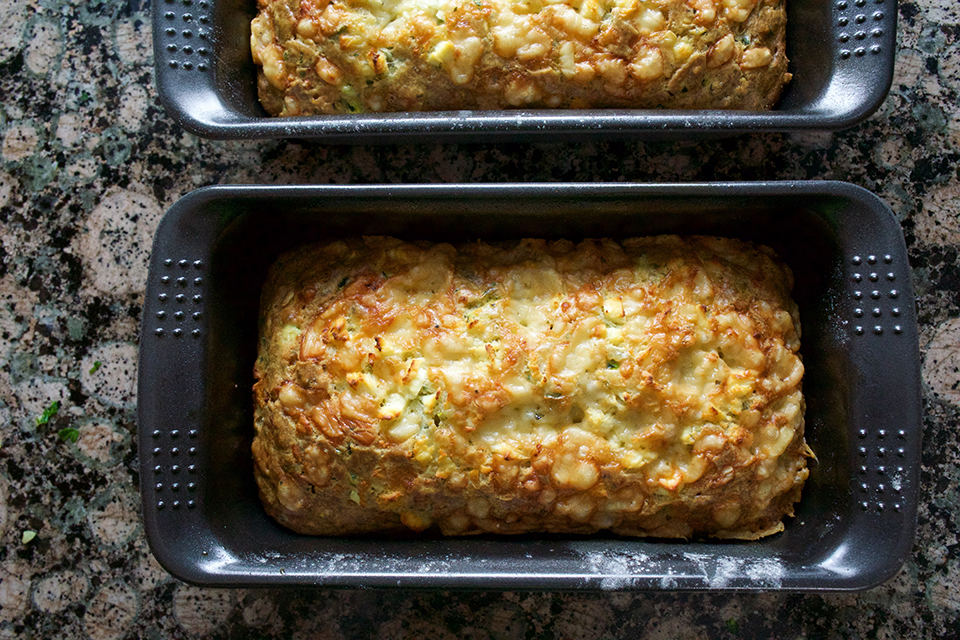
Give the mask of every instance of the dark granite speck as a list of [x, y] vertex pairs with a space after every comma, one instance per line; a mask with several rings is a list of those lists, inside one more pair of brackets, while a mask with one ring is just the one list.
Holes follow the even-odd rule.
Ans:
[[[890, 95], [873, 118], [845, 132], [755, 135], [708, 142], [342, 147], [310, 146], [295, 142], [214, 142], [187, 135], [165, 115], [155, 92], [148, 2], [58, 2], [32, 0], [0, 4], [0, 637], [89, 639], [260, 638], [467, 638], [479, 640], [645, 638], [942, 638], [960, 634], [960, 170], [960, 10], [955, 0], [906, 0], [899, 3], [900, 29], [895, 77]], [[136, 349], [150, 240], [163, 211], [192, 188], [217, 183], [357, 183], [547, 181], [672, 181], [830, 178], [849, 181], [874, 191], [892, 207], [905, 231], [918, 296], [925, 400], [922, 494], [915, 550], [897, 577], [866, 593], [781, 594], [471, 593], [326, 590], [204, 589], [180, 583], [159, 566], [146, 546], [139, 510], [135, 409]], [[61, 405], [45, 424], [36, 421], [55, 400]], [[76, 428], [76, 442], [58, 434]]]

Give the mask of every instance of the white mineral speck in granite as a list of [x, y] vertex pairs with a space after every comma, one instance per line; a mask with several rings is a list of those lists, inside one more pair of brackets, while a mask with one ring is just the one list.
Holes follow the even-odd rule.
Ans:
[[926, 11], [924, 18], [935, 23], [948, 24], [957, 24], [960, 20], [960, 8], [954, 0], [948, 0], [941, 2], [934, 2], [924, 3]]
[[5, 206], [9, 201], [10, 195], [14, 185], [14, 179], [7, 173], [3, 171], [0, 171], [0, 207]]
[[89, 587], [87, 577], [75, 571], [63, 571], [54, 573], [38, 580], [32, 592], [32, 601], [37, 608], [48, 613], [57, 613], [72, 605], [83, 601]]
[[[880, 607], [891, 614], [898, 617], [909, 618], [914, 610], [910, 600], [914, 595], [921, 592], [916, 570], [916, 565], [908, 561], [896, 576], [883, 585], [879, 587], [860, 594], [858, 600], [861, 605]], [[891, 635], [892, 638], [898, 638], [898, 635]], [[862, 635], [869, 635], [869, 630]]]
[[20, 399], [21, 405], [31, 417], [24, 420], [21, 424], [27, 433], [31, 433], [37, 430], [36, 417], [42, 414], [50, 405], [53, 400], [61, 400], [70, 394], [66, 384], [62, 381], [57, 379], [46, 379], [39, 376], [34, 377], [28, 377], [13, 385], [13, 389]]
[[117, 25], [114, 39], [117, 53], [121, 62], [131, 66], [149, 64], [152, 60], [152, 31], [149, 24], [141, 20], [122, 20]]
[[942, 83], [952, 90], [960, 90], [960, 56], [954, 56], [947, 56], [939, 61], [939, 73]]
[[252, 628], [257, 629], [259, 633], [272, 635], [281, 634], [284, 627], [284, 623], [279, 606], [273, 599], [255, 590], [247, 593], [241, 600], [242, 616], [244, 623]]
[[250, 626], [258, 629], [270, 625], [272, 621], [277, 620], [277, 605], [271, 598], [260, 596], [262, 597], [253, 597], [248, 601], [243, 603], [242, 616], [245, 623]]
[[87, 519], [91, 531], [101, 544], [115, 547], [122, 545], [130, 541], [140, 528], [139, 505], [139, 495], [134, 487], [127, 487], [111, 487], [91, 501]]
[[923, 211], [918, 213], [916, 227], [918, 239], [930, 244], [945, 245], [952, 245], [960, 243], [960, 192], [960, 178], [955, 177], [944, 184], [932, 185], [923, 198]]
[[14, 56], [21, 47], [25, 25], [27, 8], [26, 3], [18, 2], [2, 2], [0, 6], [0, 63], [4, 63]]
[[95, 421], [79, 426], [79, 435], [76, 448], [81, 457], [99, 466], [109, 466], [119, 462], [129, 441], [129, 434], [117, 430], [112, 424], [102, 421]]
[[170, 575], [159, 563], [144, 543], [140, 550], [140, 559], [136, 569], [133, 575], [135, 582], [142, 591], [149, 591], [168, 581], [174, 579]]
[[949, 133], [949, 143], [952, 148], [960, 148], [960, 113], [955, 113], [950, 115], [947, 125]]
[[946, 572], [942, 579], [927, 587], [927, 597], [931, 606], [946, 609], [955, 613], [960, 612], [960, 591], [955, 587], [960, 581], [960, 560], [953, 556], [946, 563]]
[[926, 353], [923, 365], [923, 378], [937, 397], [956, 406], [960, 406], [960, 319], [950, 319], [938, 327], [926, 349]]
[[99, 166], [99, 161], [93, 158], [79, 158], [79, 159], [67, 165], [64, 170], [66, 181], [82, 181], [94, 178], [97, 174]]
[[901, 139], [891, 136], [885, 138], [876, 148], [873, 154], [873, 158], [882, 166], [889, 169], [902, 165], [909, 159], [905, 157], [905, 150]]
[[821, 154], [833, 144], [833, 132], [807, 131], [801, 131], [788, 134], [791, 143], [803, 149], [808, 153]]
[[37, 75], [45, 75], [53, 68], [61, 54], [63, 48], [59, 26], [49, 21], [40, 21], [33, 25], [28, 36], [29, 44], [26, 49], [25, 62], [29, 70]]
[[122, 579], [105, 583], [91, 600], [84, 616], [84, 628], [92, 640], [119, 640], [126, 636], [140, 609], [140, 599], [136, 591]]
[[30, 579], [30, 571], [26, 564], [20, 561], [9, 561], [0, 566], [0, 621], [12, 621], [23, 615], [27, 609], [29, 603]]
[[79, 115], [75, 113], [68, 112], [60, 115], [57, 120], [56, 135], [60, 143], [66, 147], [71, 147], [75, 146], [81, 137], [84, 124]]
[[895, 65], [892, 86], [897, 87], [913, 87], [917, 85], [924, 74], [925, 66], [925, 56], [919, 51], [915, 49], [904, 47], [899, 51]]
[[35, 128], [32, 124], [24, 123], [10, 128], [6, 131], [0, 144], [0, 156], [4, 160], [10, 162], [20, 161], [32, 155], [36, 148], [39, 142], [39, 137]]
[[[9, 276], [0, 279], [0, 348], [4, 349], [6, 353], [10, 353], [9, 349], [17, 344], [21, 344], [21, 340], [28, 331], [23, 322], [18, 321], [17, 317], [33, 310], [36, 304], [35, 297], [28, 292], [24, 292], [22, 287], [18, 286], [15, 280]], [[4, 248], [16, 243], [16, 239], [0, 231], [0, 242]]]
[[132, 84], [124, 88], [121, 99], [121, 107], [117, 117], [118, 122], [123, 129], [129, 132], [134, 133], [140, 130], [143, 125], [143, 120], [149, 104], [149, 98], [146, 89], [137, 84]]
[[608, 604], [601, 602], [575, 602], [564, 608], [557, 620], [558, 624], [564, 625], [564, 639], [575, 640], [592, 640], [605, 637], [609, 629], [609, 621], [613, 618], [613, 614]]
[[529, 626], [525, 612], [518, 605], [507, 601], [491, 605], [478, 617], [487, 622], [486, 628], [490, 636], [499, 640], [523, 640], [526, 636]]
[[154, 232], [163, 212], [153, 197], [126, 189], [114, 191], [101, 200], [87, 218], [85, 231], [80, 237], [77, 248], [78, 255], [83, 259], [88, 283], [101, 293], [118, 294], [141, 291], [145, 288], [148, 261]]
[[[135, 391], [138, 356], [137, 345], [127, 342], [111, 342], [94, 349], [81, 361], [79, 378], [84, 391], [107, 405], [122, 408], [133, 408], [135, 404]], [[95, 362], [100, 362], [100, 366], [95, 368]]]
[[207, 589], [184, 584], [178, 584], [173, 599], [173, 613], [180, 626], [186, 631], [193, 634], [203, 635], [214, 631], [230, 617], [236, 605], [236, 594], [233, 590], [225, 589]]

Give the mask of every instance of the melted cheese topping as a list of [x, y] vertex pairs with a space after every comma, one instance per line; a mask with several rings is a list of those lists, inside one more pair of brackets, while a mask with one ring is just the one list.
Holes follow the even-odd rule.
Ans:
[[[660, 238], [617, 244], [608, 241], [573, 244], [527, 241], [505, 252], [486, 245], [418, 247], [380, 238], [367, 241], [364, 265], [348, 269], [337, 290], [321, 297], [313, 284], [307, 306], [301, 292], [285, 291], [271, 318], [287, 318], [277, 330], [276, 356], [291, 364], [281, 377], [273, 380], [280, 409], [333, 455], [348, 443], [398, 453], [417, 464], [418, 474], [455, 487], [471, 482], [500, 488], [528, 484], [556, 516], [602, 528], [619, 522], [623, 515], [678, 499], [687, 487], [721, 486], [725, 475], [746, 469], [755, 495], [731, 495], [711, 512], [716, 529], [731, 528], [748, 509], [740, 501], [753, 499], [749, 512], [760, 511], [807, 475], [794, 454], [802, 444], [803, 406], [796, 311], [782, 292], [791, 279], [763, 252], [749, 252], [728, 240]], [[453, 531], [490, 518], [489, 496], [477, 496], [455, 513], [445, 515], [444, 526]], [[356, 500], [373, 501], [378, 490], [373, 481]], [[322, 487], [331, 473], [321, 470], [311, 482]], [[418, 513], [419, 522], [428, 526], [437, 515]], [[325, 256], [348, 265], [356, 255]]]
[[[730, 63], [754, 70], [772, 64], [774, 57], [766, 44], [751, 47], [751, 40], [783, 30], [782, 5], [776, 8], [778, 18], [757, 18], [764, 24], [755, 36], [743, 32], [743, 23], [754, 14], [759, 0], [298, 0], [260, 0], [260, 14], [252, 21], [251, 44], [253, 58], [269, 87], [287, 94], [281, 115], [342, 111], [375, 111], [413, 109], [424, 103], [423, 92], [438, 89], [427, 77], [435, 71], [449, 79], [454, 88], [468, 85], [502, 106], [569, 105], [563, 86], [547, 79], [557, 77], [584, 87], [596, 82], [614, 100], [644, 85], [676, 76], [684, 83], [682, 69], [696, 52], [709, 52], [711, 70]], [[412, 85], [407, 74], [413, 69], [425, 76]], [[393, 92], [389, 99], [376, 88], [382, 84]], [[669, 86], [672, 93], [687, 92], [690, 87]], [[693, 62], [694, 73], [702, 72], [702, 64]], [[716, 46], [722, 46], [722, 55], [711, 53]]]

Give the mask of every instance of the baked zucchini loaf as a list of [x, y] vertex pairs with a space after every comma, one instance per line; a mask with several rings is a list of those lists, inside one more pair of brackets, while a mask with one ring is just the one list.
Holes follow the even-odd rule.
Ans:
[[261, 102], [270, 114], [283, 116], [433, 110], [531, 108], [583, 108], [770, 109], [790, 78], [785, 50], [785, 0], [258, 0], [259, 12], [252, 23], [251, 44]]
[[298, 532], [329, 535], [434, 528], [445, 534], [609, 531], [634, 536], [756, 538], [781, 530], [808, 474], [804, 426], [797, 310], [790, 297], [792, 273], [768, 250], [725, 238], [664, 236], [616, 242], [523, 240], [512, 244], [421, 245], [380, 237], [304, 248], [282, 257], [271, 271], [263, 293], [259, 352], [255, 367], [255, 471], [264, 507], [277, 521]]

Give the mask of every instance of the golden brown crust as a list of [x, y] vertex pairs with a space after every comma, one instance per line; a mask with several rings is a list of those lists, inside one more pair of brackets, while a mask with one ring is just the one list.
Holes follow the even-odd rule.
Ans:
[[731, 240], [668, 236], [624, 241], [550, 242], [527, 239], [511, 245], [414, 245], [383, 237], [306, 248], [284, 256], [273, 268], [263, 293], [261, 338], [255, 372], [256, 436], [253, 447], [257, 479], [266, 510], [280, 522], [298, 532], [331, 535], [435, 527], [445, 534], [612, 531], [619, 534], [670, 537], [713, 536], [751, 539], [778, 531], [793, 508], [807, 474], [797, 313], [789, 296], [792, 275], [769, 251]]
[[773, 106], [790, 77], [785, 49], [785, 0], [424, 0], [259, 0], [259, 15], [253, 20], [251, 40], [261, 102], [270, 114], [284, 116], [347, 113], [537, 107], [582, 108], [767, 109]]

